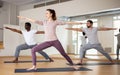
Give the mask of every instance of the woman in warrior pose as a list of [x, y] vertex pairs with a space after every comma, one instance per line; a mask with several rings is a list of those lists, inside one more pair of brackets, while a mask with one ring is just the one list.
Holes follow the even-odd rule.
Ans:
[[20, 16], [17, 17], [20, 18], [25, 19], [38, 24], [43, 26], [44, 27], [45, 37], [45, 42], [42, 43], [38, 45], [33, 48], [32, 49], [32, 58], [33, 66], [27, 70], [36, 70], [37, 69], [36, 66], [36, 52], [41, 51], [47, 48], [52, 46], [56, 48], [65, 59], [72, 65], [73, 65], [73, 63], [69, 56], [66, 54], [63, 48], [63, 47], [58, 39], [56, 35], [56, 27], [59, 25], [63, 25], [67, 24], [71, 25], [76, 24], [83, 24], [79, 22], [66, 22], [55, 20], [57, 19], [56, 16], [55, 10], [51, 9], [47, 9], [46, 12], [46, 16], [47, 20], [42, 21], [38, 21], [24, 17]]

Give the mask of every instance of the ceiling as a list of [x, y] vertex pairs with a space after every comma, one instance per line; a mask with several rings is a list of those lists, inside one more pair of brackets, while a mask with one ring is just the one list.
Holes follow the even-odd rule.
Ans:
[[22, 5], [35, 3], [46, 1], [49, 1], [47, 0], [0, 0], [3, 1], [17, 5]]

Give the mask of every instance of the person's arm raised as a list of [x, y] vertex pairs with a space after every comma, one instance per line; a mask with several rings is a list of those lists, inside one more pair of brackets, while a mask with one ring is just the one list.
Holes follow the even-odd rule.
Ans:
[[21, 16], [16, 16], [20, 19], [24, 19], [37, 24], [42, 25], [43, 25], [43, 22], [41, 21], [36, 20], [25, 17]]
[[44, 34], [46, 32], [42, 31], [37, 31], [36, 34]]
[[84, 24], [80, 22], [68, 21], [62, 21], [58, 20], [56, 21], [57, 25], [81, 25]]
[[100, 31], [107, 31], [112, 30], [116, 30], [118, 28], [109, 28], [105, 27], [101, 27], [97, 29]]
[[82, 32], [84, 31], [80, 28], [67, 28], [65, 29], [70, 30]]
[[71, 25], [82, 25], [84, 23], [79, 22], [67, 21], [69, 22], [65, 22], [66, 24]]
[[5, 27], [5, 29], [8, 29], [14, 32], [16, 32], [20, 34], [22, 34], [21, 30], [13, 29], [15, 28]]

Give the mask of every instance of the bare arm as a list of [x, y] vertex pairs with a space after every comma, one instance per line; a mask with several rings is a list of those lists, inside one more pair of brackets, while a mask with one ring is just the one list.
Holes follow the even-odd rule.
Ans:
[[41, 25], [44, 24], [40, 21], [39, 21], [32, 19], [26, 17], [20, 16], [16, 16], [20, 19], [24, 19], [37, 24]]
[[105, 27], [101, 27], [97, 29], [100, 31], [105, 31], [112, 30], [116, 30], [118, 28], [109, 28]]
[[37, 31], [36, 34], [44, 34], [46, 32], [42, 31]]
[[70, 30], [82, 32], [82, 29], [80, 28], [67, 28], [65, 29]]
[[70, 21], [66, 22], [66, 24], [71, 25], [82, 25], [82, 23], [80, 22], [75, 22]]
[[21, 34], [23, 33], [19, 30], [13, 28], [7, 27], [5, 27], [5, 28], [10, 30], [14, 32], [16, 32]]

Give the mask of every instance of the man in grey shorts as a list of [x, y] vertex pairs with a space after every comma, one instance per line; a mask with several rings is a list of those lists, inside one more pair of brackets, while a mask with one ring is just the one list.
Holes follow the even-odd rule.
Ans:
[[67, 28], [65, 29], [71, 30], [83, 32], [85, 32], [88, 39], [88, 43], [85, 45], [81, 47], [80, 52], [80, 62], [76, 64], [78, 65], [81, 65], [83, 62], [82, 63], [84, 54], [85, 51], [93, 48], [100, 52], [101, 53], [108, 59], [109, 59], [110, 62], [113, 63], [112, 59], [107, 52], [104, 51], [103, 48], [100, 43], [98, 39], [97, 32], [98, 31], [103, 31], [112, 30], [116, 30], [116, 28], [107, 28], [103, 27], [97, 28], [99, 27], [93, 27], [93, 21], [92, 20], [88, 20], [87, 23], [87, 28]]
[[[16, 63], [18, 62], [18, 58], [21, 50], [31, 49], [32, 48], [36, 46], [38, 44], [35, 42], [34, 35], [37, 34], [44, 34], [44, 31], [31, 30], [31, 24], [28, 22], [26, 22], [25, 25], [25, 30], [18, 30], [13, 28], [7, 27], [5, 27], [5, 28], [10, 30], [14, 32], [16, 32], [23, 35], [24, 39], [25, 39], [25, 43], [18, 46], [17, 47], [15, 53], [15, 60], [14, 58], [13, 62]], [[47, 58], [50, 62], [54, 62], [53, 61], [45, 52], [41, 51], [37, 52], [39, 53], [43, 56], [44, 56], [46, 60]]]
[[120, 30], [119, 28], [119, 33], [116, 35], [115, 35], [117, 38], [117, 51], [116, 49], [117, 60], [119, 60], [119, 55], [120, 43]]

